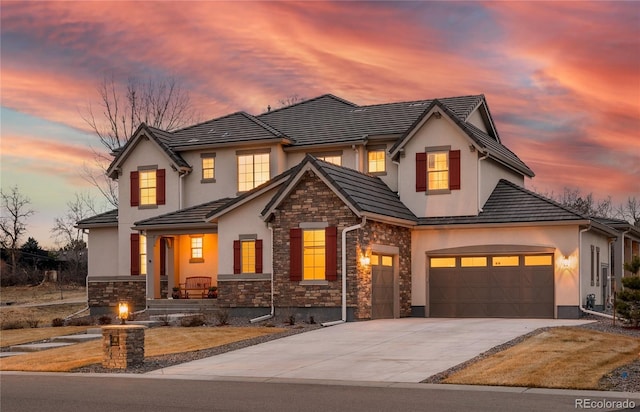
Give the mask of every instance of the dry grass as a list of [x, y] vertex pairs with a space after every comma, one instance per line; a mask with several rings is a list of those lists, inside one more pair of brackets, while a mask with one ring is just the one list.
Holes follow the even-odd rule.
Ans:
[[[13, 305], [17, 304], [40, 303], [61, 301], [61, 291], [59, 286], [54, 283], [46, 283], [36, 286], [22, 286], [0, 287], [0, 304], [12, 303]], [[86, 299], [86, 290], [84, 286], [80, 287], [76, 286], [62, 285], [62, 296], [65, 300], [70, 299]]]
[[65, 327], [54, 327], [21, 329], [5, 330], [0, 331], [0, 347], [7, 347], [26, 343], [39, 341], [52, 338], [53, 337], [81, 333], [85, 331], [90, 327], [86, 326], [67, 326]]
[[600, 378], [607, 373], [638, 358], [640, 350], [640, 339], [576, 328], [554, 328], [526, 340], [519, 344], [476, 363], [448, 377], [443, 383], [460, 384], [512, 386], [581, 389], [597, 389]]
[[39, 326], [51, 326], [53, 318], [65, 318], [70, 315], [79, 311], [86, 307], [86, 303], [76, 304], [70, 304], [61, 304], [41, 306], [25, 307], [2, 307], [0, 311], [0, 325], [7, 323], [19, 322], [26, 323], [33, 323]]
[[[278, 328], [242, 327], [227, 327], [219, 328], [207, 327], [193, 328], [171, 327], [161, 327], [163, 328], [146, 329], [145, 334], [145, 357], [192, 351], [214, 347], [259, 336], [281, 332], [285, 330]], [[102, 361], [102, 340], [97, 340], [65, 347], [0, 359], [0, 370], [65, 372]]]

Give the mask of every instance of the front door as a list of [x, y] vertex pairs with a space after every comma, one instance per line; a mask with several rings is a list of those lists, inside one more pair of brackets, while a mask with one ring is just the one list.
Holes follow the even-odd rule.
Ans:
[[371, 258], [372, 280], [372, 319], [377, 319], [394, 318], [394, 279], [393, 256], [372, 254]]

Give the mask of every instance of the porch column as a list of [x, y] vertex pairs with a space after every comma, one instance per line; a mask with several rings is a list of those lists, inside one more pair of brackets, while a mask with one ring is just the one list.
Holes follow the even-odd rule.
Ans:
[[146, 248], [147, 268], [146, 273], [146, 295], [147, 299], [152, 299], [159, 298], [160, 291], [159, 284], [159, 276], [155, 276], [155, 267], [154, 263], [155, 259], [154, 253], [157, 236], [147, 234], [146, 239]]

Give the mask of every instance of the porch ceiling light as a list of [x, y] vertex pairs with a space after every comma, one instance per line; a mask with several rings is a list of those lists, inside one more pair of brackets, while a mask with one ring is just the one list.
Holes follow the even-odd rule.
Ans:
[[125, 302], [120, 302], [118, 308], [118, 316], [121, 320], [121, 324], [124, 325], [129, 316], [129, 308], [127, 303]]

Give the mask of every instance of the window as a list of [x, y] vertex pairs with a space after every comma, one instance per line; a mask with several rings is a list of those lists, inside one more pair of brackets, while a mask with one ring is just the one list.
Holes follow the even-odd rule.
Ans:
[[191, 237], [191, 256], [190, 263], [199, 263], [204, 262], [203, 247], [203, 237], [199, 236]]
[[550, 255], [535, 255], [531, 256], [525, 256], [524, 259], [525, 266], [548, 266], [552, 265], [552, 256]]
[[255, 235], [241, 235], [239, 240], [235, 240], [233, 245], [234, 251], [234, 267], [233, 265], [234, 274], [240, 274], [263, 273], [263, 241]]
[[427, 148], [425, 152], [418, 152], [415, 157], [416, 175], [416, 192], [423, 192], [435, 194], [444, 193], [449, 193], [450, 190], [460, 190], [461, 186], [460, 164], [461, 158], [461, 150], [451, 150], [447, 147], [441, 147]]
[[340, 155], [319, 155], [321, 156], [317, 156], [317, 159], [325, 161], [325, 162], [340, 166], [341, 166], [342, 162], [341, 163], [342, 156]]
[[590, 263], [591, 263], [590, 269], [591, 269], [590, 275], [590, 280], [591, 286], [594, 286], [595, 284], [594, 280], [595, 278], [595, 273], [594, 254], [594, 249], [595, 249], [594, 245], [591, 245]]
[[243, 192], [248, 191], [268, 181], [270, 177], [269, 166], [269, 153], [258, 154], [238, 155], [238, 191]]
[[461, 260], [461, 267], [486, 267], [487, 265], [487, 257], [462, 257]]
[[456, 267], [456, 258], [452, 257], [448, 258], [431, 258], [430, 261], [430, 266], [433, 268], [449, 268]]
[[205, 153], [201, 154], [202, 172], [202, 182], [215, 182], [215, 153]]
[[321, 280], [325, 279], [325, 233], [324, 229], [320, 229], [316, 230], [303, 230], [303, 280]]
[[139, 237], [139, 253], [140, 275], [147, 275], [147, 247], [146, 236], [141, 234]]
[[256, 273], [255, 264], [256, 253], [255, 240], [241, 240], [241, 273]]
[[428, 190], [449, 190], [449, 169], [448, 152], [435, 152], [433, 153], [427, 153], [427, 174]]
[[146, 166], [138, 168], [139, 170], [130, 172], [130, 202], [131, 206], [147, 207], [165, 204], [165, 169], [158, 169], [154, 166]]
[[513, 266], [519, 266], [519, 256], [500, 256], [496, 257], [492, 257], [492, 264], [494, 267]]
[[379, 150], [372, 150], [368, 151], [368, 169], [369, 173], [382, 173], [386, 172], [385, 153], [384, 148]]
[[290, 228], [290, 271], [289, 275], [291, 281], [305, 281], [310, 280], [337, 281], [338, 277], [338, 257], [337, 227], [333, 226], [320, 226], [316, 223], [300, 223], [305, 228]]

